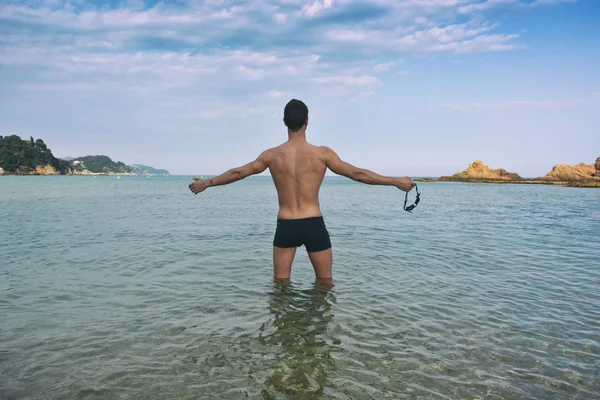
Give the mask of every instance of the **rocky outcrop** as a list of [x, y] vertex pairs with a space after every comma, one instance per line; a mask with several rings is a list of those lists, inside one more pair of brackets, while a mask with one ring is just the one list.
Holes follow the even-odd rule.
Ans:
[[575, 166], [571, 166], [564, 164], [556, 164], [549, 173], [542, 177], [536, 178], [537, 180], [550, 181], [559, 181], [564, 182], [588, 180], [594, 179], [594, 176], [597, 171], [594, 164], [589, 164], [581, 163]]
[[565, 184], [572, 187], [600, 187], [600, 156], [595, 160], [595, 164], [589, 164], [581, 163], [575, 166], [571, 166], [564, 164], [556, 164], [549, 173], [542, 177], [537, 178], [534, 180], [544, 183]]
[[574, 181], [573, 181], [565, 183], [567, 184], [565, 185], [569, 187], [588, 188], [600, 188], [600, 179], [595, 180]]
[[0, 169], [0, 176], [4, 175], [4, 170], [1, 166]]
[[600, 177], [600, 158], [599, 156], [596, 160], [595, 165], [596, 172], [592, 175], [595, 177]]
[[[442, 176], [436, 181], [445, 181], [483, 183], [531, 184], [550, 184], [574, 187], [600, 188], [600, 157], [597, 157], [595, 164], [588, 165], [583, 163], [573, 166], [561, 164], [555, 165], [550, 173], [542, 177], [531, 179], [522, 178], [518, 174], [509, 172], [503, 169], [491, 169], [481, 161], [475, 161], [464, 171], [455, 174], [451, 176]], [[418, 178], [417, 181], [428, 182], [430, 178]]]
[[59, 173], [52, 165], [46, 164], [48, 165], [40, 165], [36, 166], [35, 173], [35, 174], [44, 175], [59, 175]]
[[480, 160], [476, 160], [464, 171], [457, 173], [450, 177], [446, 176], [439, 178], [440, 181], [464, 181], [468, 182], [473, 181], [520, 181], [524, 179], [517, 174], [509, 172], [504, 169], [491, 169]]
[[103, 173], [94, 173], [88, 170], [89, 169], [77, 170], [75, 168], [72, 172], [73, 175], [107, 175]]

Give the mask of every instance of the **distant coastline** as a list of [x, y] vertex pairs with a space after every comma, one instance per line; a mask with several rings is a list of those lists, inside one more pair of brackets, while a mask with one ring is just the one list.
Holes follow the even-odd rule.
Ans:
[[[17, 134], [5, 137], [0, 136], [0, 176], [53, 175], [112, 176], [170, 176], [169, 171], [139, 164], [127, 165], [119, 161], [114, 161], [106, 155], [56, 158], [41, 139], [22, 140]], [[562, 164], [555, 165], [549, 173], [542, 177], [534, 178], [523, 178], [519, 174], [501, 169], [491, 169], [481, 161], [477, 160], [470, 164], [466, 170], [458, 172], [451, 176], [442, 176], [438, 178], [415, 178], [416, 182], [457, 182], [503, 184], [534, 184], [557, 185], [576, 187], [600, 188], [600, 156], [593, 165], [583, 163], [573, 166]]]
[[92, 155], [80, 157], [67, 157], [63, 159], [55, 157], [41, 138], [36, 140], [32, 137], [26, 141], [15, 135], [4, 137], [0, 135], [0, 176], [55, 175], [90, 175], [99, 176], [103, 175], [144, 176], [170, 176], [169, 172], [164, 169], [158, 169], [140, 164], [128, 165], [119, 161], [114, 161], [106, 155]]
[[[31, 171], [27, 173], [8, 173], [0, 167], [0, 176], [50, 176], [54, 175], [65, 176], [146, 176], [150, 177], [165, 176], [174, 176], [168, 173], [166, 174], [139, 173], [131, 172], [91, 172], [86, 170], [82, 171], [72, 171], [67, 173]], [[50, 167], [46, 166], [40, 166], [42, 170], [50, 170]]]

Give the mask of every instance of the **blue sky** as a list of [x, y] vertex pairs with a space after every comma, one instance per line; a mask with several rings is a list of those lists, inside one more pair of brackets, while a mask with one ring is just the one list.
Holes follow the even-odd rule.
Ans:
[[478, 158], [493, 168], [502, 167], [525, 176], [545, 175], [555, 163], [592, 163], [600, 154], [600, 1], [591, 0], [284, 0], [236, 1], [230, 0], [145, 2], [136, 0], [118, 1], [5, 0], [0, 8], [0, 134], [42, 137], [57, 156], [105, 154], [116, 160], [168, 169], [173, 174], [215, 174], [254, 159], [262, 150], [288, 139], [281, 119], [285, 103], [293, 97], [305, 101], [310, 109], [309, 141], [334, 148], [344, 160], [385, 174], [415, 176], [453, 174]]

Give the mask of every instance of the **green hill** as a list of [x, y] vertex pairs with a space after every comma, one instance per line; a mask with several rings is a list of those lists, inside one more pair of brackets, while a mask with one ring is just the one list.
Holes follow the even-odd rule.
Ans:
[[107, 174], [112, 173], [134, 173], [134, 169], [119, 161], [115, 162], [109, 156], [102, 155], [91, 156], [77, 157], [69, 162], [74, 173], [81, 172], [86, 170], [92, 173], [103, 173]]
[[168, 171], [164, 169], [157, 169], [152, 167], [139, 164], [135, 164], [131, 166], [134, 170], [135, 173], [139, 175], [170, 175]]
[[169, 171], [162, 169], [156, 169], [152, 167], [139, 164], [129, 166], [122, 162], [113, 160], [105, 155], [90, 155], [82, 157], [65, 157], [61, 159], [54, 157], [51, 151], [41, 139], [36, 140], [32, 137], [28, 140], [23, 140], [17, 135], [5, 136], [0, 136], [0, 174], [17, 175], [46, 174], [84, 174], [88, 173], [99, 174], [128, 174], [151, 175], [169, 175]]
[[5, 137], [0, 136], [0, 168], [4, 170], [4, 173], [20, 175], [44, 173], [58, 173], [63, 174], [68, 173], [69, 167], [69, 162], [54, 157], [51, 151], [41, 139], [36, 140], [32, 137], [28, 140], [22, 140], [18, 135], [13, 135]]

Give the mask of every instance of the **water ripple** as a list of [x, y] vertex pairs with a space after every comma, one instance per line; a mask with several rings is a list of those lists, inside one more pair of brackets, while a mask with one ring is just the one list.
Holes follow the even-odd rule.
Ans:
[[595, 239], [600, 231], [600, 191], [555, 187], [440, 183], [419, 185], [424, 198], [414, 214], [402, 213], [398, 191], [368, 187], [337, 179], [328, 180], [321, 191], [324, 212], [334, 247], [334, 290], [325, 290], [313, 282], [312, 269], [303, 248], [297, 253], [291, 285], [282, 287], [271, 284], [271, 245], [276, 213], [276, 195], [269, 179], [256, 178], [206, 192], [202, 197], [188, 196], [185, 178], [123, 179], [72, 177], [6, 178], [0, 179], [0, 243], [0, 276], [0, 399], [246, 399], [567, 399], [600, 399], [600, 250]]

